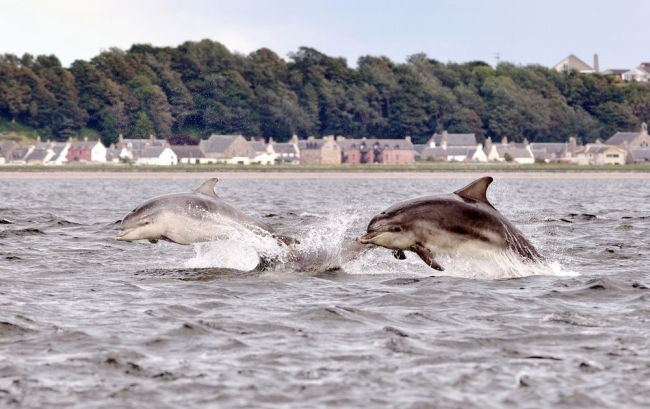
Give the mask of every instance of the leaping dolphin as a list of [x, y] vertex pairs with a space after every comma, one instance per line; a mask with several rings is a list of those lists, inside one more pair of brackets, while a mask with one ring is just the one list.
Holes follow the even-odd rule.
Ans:
[[122, 241], [148, 240], [153, 243], [162, 240], [184, 245], [215, 240], [228, 237], [237, 229], [244, 228], [255, 233], [268, 234], [289, 245], [293, 240], [287, 237], [275, 235], [270, 226], [247, 215], [221, 200], [214, 191], [218, 178], [211, 178], [203, 183], [200, 187], [191, 193], [163, 195], [149, 200], [135, 208], [122, 221], [116, 239]]
[[483, 250], [510, 249], [526, 260], [537, 261], [541, 259], [540, 255], [523, 234], [495, 209], [486, 197], [487, 188], [494, 179], [491, 177], [482, 177], [450, 195], [422, 197], [398, 203], [373, 217], [368, 226], [367, 233], [358, 239], [363, 244], [373, 244], [393, 250], [393, 255], [400, 260], [406, 258], [404, 251], [413, 251], [430, 267], [440, 271], [445, 270], [435, 259], [436, 254], [461, 253], [472, 254]]

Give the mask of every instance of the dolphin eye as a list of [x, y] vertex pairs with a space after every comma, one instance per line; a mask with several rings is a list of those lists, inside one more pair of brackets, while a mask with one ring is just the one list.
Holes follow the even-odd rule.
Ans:
[[390, 230], [393, 232], [401, 232], [402, 230], [402, 228], [398, 226], [394, 227]]

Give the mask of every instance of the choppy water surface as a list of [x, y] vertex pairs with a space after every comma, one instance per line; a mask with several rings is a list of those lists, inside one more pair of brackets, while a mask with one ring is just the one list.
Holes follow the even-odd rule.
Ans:
[[221, 198], [301, 239], [302, 252], [312, 252], [320, 262], [302, 271], [244, 272], [257, 264], [254, 245], [234, 242], [194, 246], [116, 242], [116, 222], [142, 200], [162, 194], [192, 190], [206, 177], [198, 174], [196, 180], [0, 180], [0, 407], [167, 408], [190, 407], [334, 407], [467, 408], [648, 407], [650, 403], [650, 184], [643, 180], [538, 180], [496, 179], [489, 192], [492, 203], [513, 221], [551, 262], [535, 269], [502, 261], [440, 260], [448, 271], [437, 277], [413, 255], [404, 261], [395, 260], [387, 250], [376, 249], [336, 269], [341, 240], [360, 235], [372, 215], [397, 201], [426, 194], [448, 193], [471, 181], [462, 175], [452, 180], [230, 180], [225, 175], [217, 186]]

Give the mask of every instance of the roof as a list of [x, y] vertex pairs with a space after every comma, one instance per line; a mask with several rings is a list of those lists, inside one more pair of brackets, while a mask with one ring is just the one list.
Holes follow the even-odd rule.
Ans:
[[425, 148], [426, 148], [430, 145], [426, 144], [413, 144], [413, 148], [414, 150], [417, 154], [421, 154]]
[[295, 154], [296, 152], [296, 146], [290, 143], [275, 143], [273, 146], [275, 152], [277, 153], [290, 154]]
[[447, 155], [450, 156], [469, 156], [469, 157], [473, 156], [474, 152], [475, 152], [476, 148], [464, 147], [449, 147], [447, 150]]
[[[560, 69], [565, 69], [565, 65], [569, 70], [584, 71], [590, 71], [594, 69], [582, 60], [573, 54], [571, 54], [553, 66], [556, 70]], [[566, 64], [562, 64], [565, 62], [566, 60]]]
[[80, 141], [71, 143], [70, 148], [71, 149], [91, 149], [99, 142], [97, 141], [88, 141], [84, 140], [86, 141]]
[[254, 141], [249, 141], [249, 143], [253, 150], [257, 153], [265, 153], [267, 150], [267, 145], [262, 141], [256, 141], [252, 140]]
[[568, 143], [564, 142], [565, 143], [539, 143], [535, 142], [530, 144], [531, 150], [536, 151], [534, 150], [543, 151], [547, 153], [564, 154], [568, 149]]
[[609, 69], [605, 71], [604, 70], [603, 74], [608, 74], [619, 75], [619, 76], [628, 71], [628, 69]]
[[420, 156], [422, 159], [426, 159], [430, 157], [432, 158], [445, 157], [448, 155], [447, 150], [441, 147], [436, 147], [434, 148], [430, 147], [425, 147], [421, 152]]
[[300, 150], [316, 149], [320, 149], [324, 143], [324, 139], [320, 139], [312, 138], [314, 139], [300, 140], [298, 141], [298, 145]]
[[650, 149], [648, 148], [641, 148], [637, 149], [632, 149], [631, 152], [632, 161], [635, 162], [650, 162]]
[[205, 156], [203, 152], [199, 146], [195, 145], [172, 145], [171, 148], [178, 158], [204, 158]]
[[140, 158], [158, 158], [166, 148], [167, 147], [155, 146], [149, 146], [141, 150], [137, 156]]
[[206, 140], [201, 140], [199, 145], [204, 153], [224, 153], [227, 148], [238, 138], [243, 137], [240, 135], [223, 135], [213, 134]]
[[110, 161], [114, 159], [119, 159], [120, 157], [120, 151], [119, 149], [111, 148], [107, 148], [106, 153], [106, 159]]
[[0, 140], [0, 152], [7, 152], [10, 150], [11, 150], [18, 145], [15, 141], [9, 140]]
[[[377, 139], [373, 141], [376, 141], [380, 145], [382, 149], [387, 149], [408, 150], [413, 150], [413, 144], [409, 140], [403, 139]], [[374, 147], [374, 142], [373, 145]]]
[[[478, 142], [474, 133], [447, 133], [447, 146], [476, 146]], [[444, 133], [442, 134], [435, 133], [432, 137], [437, 145], [441, 145], [443, 139]]]
[[611, 145], [622, 145], [625, 143], [630, 143], [637, 138], [640, 134], [640, 132], [618, 132], [615, 134], [606, 141], [606, 144]]
[[17, 147], [12, 153], [12, 160], [24, 160], [26, 155], [29, 151], [29, 148], [25, 147]]
[[25, 161], [42, 161], [46, 158], [48, 154], [47, 149], [41, 148], [35, 148], [26, 158], [25, 156]]
[[513, 158], [530, 158], [532, 154], [528, 150], [522, 147], [513, 146], [509, 145], [498, 144], [492, 146], [495, 146], [499, 156], [503, 157], [507, 153]]
[[608, 145], [602, 144], [587, 144], [582, 149], [581, 147], [580, 152], [589, 153], [597, 153], [595, 154], [603, 153], [608, 150], [612, 149], [625, 152], [625, 150], [624, 149], [617, 146]]
[[149, 138], [141, 139], [123, 138], [119, 144], [118, 142], [118, 147], [122, 147], [125, 146], [129, 147], [134, 150], [139, 150], [143, 149], [147, 146], [165, 146], [167, 142], [166, 140], [162, 139]]

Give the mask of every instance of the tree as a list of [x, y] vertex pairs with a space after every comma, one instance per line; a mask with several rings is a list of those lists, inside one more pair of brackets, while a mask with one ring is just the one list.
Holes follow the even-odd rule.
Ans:
[[150, 137], [150, 135], [154, 135], [154, 129], [153, 125], [151, 121], [145, 112], [140, 112], [132, 134], [133, 138], [140, 139], [145, 139]]

